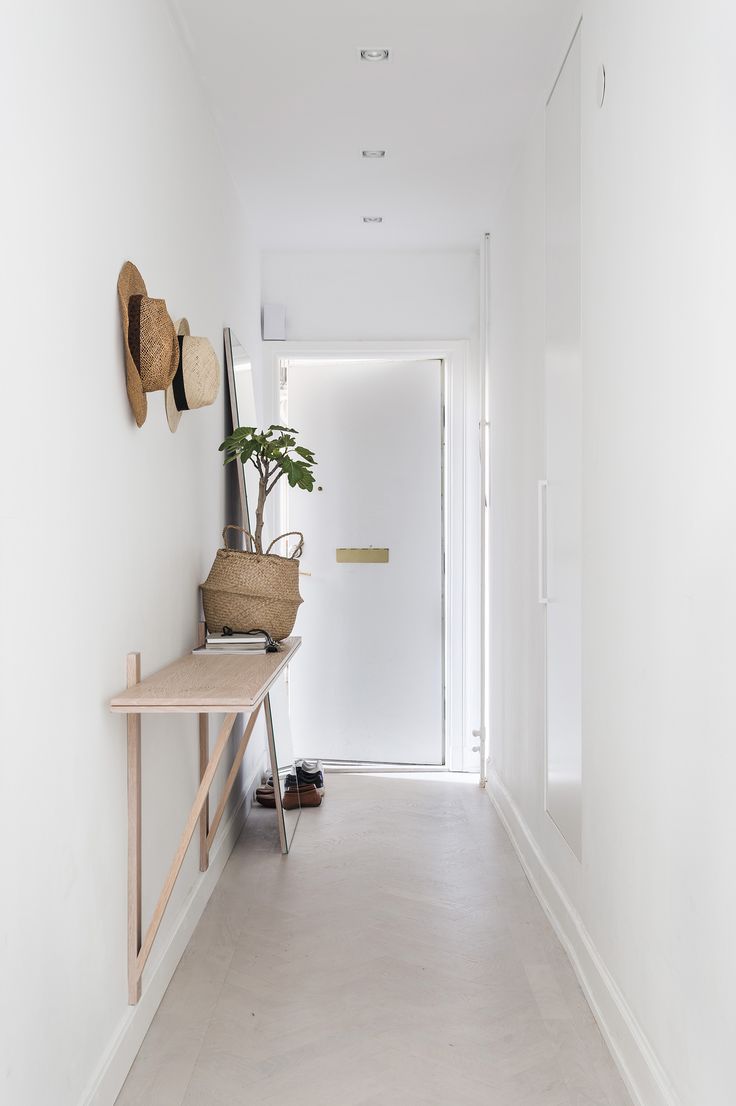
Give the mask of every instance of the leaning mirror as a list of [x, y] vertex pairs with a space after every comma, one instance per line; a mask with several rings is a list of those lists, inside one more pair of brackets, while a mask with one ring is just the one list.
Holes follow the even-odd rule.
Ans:
[[280, 803], [282, 833], [280, 833], [282, 852], [289, 852], [301, 811], [289, 718], [287, 677], [285, 674], [278, 682], [264, 704], [271, 762], [276, 765], [273, 782], [275, 787], [278, 779], [278, 791], [277, 810]]
[[[258, 427], [252, 364], [250, 357], [245, 349], [229, 328], [224, 328], [224, 350], [229, 389], [231, 415], [233, 428], [244, 426]], [[252, 532], [250, 522], [256, 508], [258, 492], [258, 477], [253, 466], [236, 463], [243, 528], [248, 532]], [[247, 548], [253, 549], [252, 542]]]
[[[290, 785], [296, 778], [292, 739], [289, 722], [287, 677], [282, 677], [265, 701], [266, 726], [271, 768], [274, 786], [278, 789], [278, 797], [275, 801], [282, 852], [288, 852], [299, 819], [300, 811], [298, 792]], [[230, 399], [230, 410], [233, 429], [239, 426], [259, 427], [254, 388], [252, 362], [246, 350], [229, 328], [224, 328], [224, 352]], [[250, 522], [255, 513], [258, 495], [258, 476], [253, 466], [236, 463], [243, 529], [252, 534]], [[245, 547], [253, 551], [252, 542]]]

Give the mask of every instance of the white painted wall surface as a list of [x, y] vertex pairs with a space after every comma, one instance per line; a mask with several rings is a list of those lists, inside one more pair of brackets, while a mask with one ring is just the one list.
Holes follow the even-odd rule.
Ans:
[[[0, 310], [3, 321], [3, 431], [0, 437], [0, 576], [3, 592], [1, 687], [3, 765], [0, 774], [0, 819], [4, 850], [0, 926], [0, 1100], [13, 1106], [75, 1106], [92, 1100], [95, 1080], [131, 1022], [126, 993], [126, 782], [124, 721], [108, 712], [107, 701], [124, 683], [126, 651], [140, 649], [145, 674], [191, 647], [198, 613], [198, 590], [218, 543], [224, 515], [224, 482], [217, 447], [224, 433], [224, 390], [214, 407], [184, 417], [176, 436], [167, 429], [161, 393], [152, 397], [144, 429], [136, 430], [126, 397], [116, 285], [120, 264], [128, 257], [138, 263], [152, 295], [165, 297], [172, 314], [188, 316], [193, 333], [208, 335], [222, 357], [222, 326], [227, 323], [259, 357], [258, 262], [185, 53], [164, 2], [70, 2], [15, 6], [11, 28], [0, 40], [0, 87], [3, 101]], [[197, 785], [196, 718], [152, 716], [143, 719], [143, 919], [148, 918]], [[201, 877], [192, 848], [154, 949], [154, 966]], [[93, 1100], [109, 1106], [116, 1090], [114, 1070]]]
[[465, 645], [469, 674], [463, 731], [463, 770], [478, 771], [479, 763], [472, 732], [479, 724], [479, 534], [478, 517], [479, 483], [478, 404], [479, 254], [475, 251], [391, 251], [375, 249], [360, 251], [263, 252], [262, 259], [262, 302], [285, 304], [288, 341], [469, 340], [471, 362], [465, 408], [465, 451], [466, 515], [473, 520], [465, 537], [466, 616]]
[[262, 259], [262, 294], [264, 303], [280, 303], [286, 306], [286, 331], [288, 341], [326, 340], [459, 339], [478, 339], [478, 253], [473, 251], [393, 251], [376, 249], [359, 251], [264, 252]]
[[582, 378], [581, 365], [581, 221], [580, 32], [579, 28], [546, 107], [545, 140], [546, 160], [545, 213], [546, 224], [545, 297], [545, 465], [539, 493], [540, 566], [546, 623], [546, 809], [576, 856], [582, 859], [581, 619]]
[[[736, 461], [732, 267], [736, 249], [736, 145], [733, 140], [732, 46], [736, 36], [736, 12], [725, 1], [601, 0], [583, 5], [583, 664], [584, 866], [574, 860], [544, 812], [543, 616], [536, 602], [536, 482], [543, 465], [544, 219], [543, 104], [531, 124], [528, 145], [493, 233], [492, 497], [494, 516], [493, 547], [492, 754], [495, 795], [574, 953], [643, 1106], [730, 1106], [733, 1100], [736, 885], [731, 877], [736, 821], [732, 792], [736, 768], [733, 619], [736, 599]], [[596, 105], [596, 76], [601, 62], [606, 63], [608, 92], [602, 111]]]

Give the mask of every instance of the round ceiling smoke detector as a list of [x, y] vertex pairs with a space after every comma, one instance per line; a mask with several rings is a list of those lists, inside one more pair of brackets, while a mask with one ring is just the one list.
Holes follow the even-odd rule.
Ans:
[[378, 149], [368, 149], [366, 150], [362, 150], [362, 157], [365, 159], [384, 159], [387, 151]]
[[362, 49], [360, 52], [361, 59], [372, 62], [385, 61], [389, 58], [389, 49], [375, 49]]
[[363, 216], [363, 223], [382, 223], [384, 217], [376, 216]]

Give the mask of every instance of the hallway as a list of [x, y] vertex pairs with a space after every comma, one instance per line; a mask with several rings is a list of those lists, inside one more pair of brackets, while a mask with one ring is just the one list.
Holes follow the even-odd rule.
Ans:
[[308, 1106], [629, 1106], [629, 1099], [561, 947], [532, 892], [487, 796], [467, 777], [330, 775], [323, 807], [303, 812], [291, 857], [281, 860], [272, 815], [253, 811], [164, 998], [116, 1106], [232, 1106], [294, 1102]]

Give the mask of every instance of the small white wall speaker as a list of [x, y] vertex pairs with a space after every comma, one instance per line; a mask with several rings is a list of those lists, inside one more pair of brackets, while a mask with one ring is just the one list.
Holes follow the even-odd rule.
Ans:
[[278, 304], [264, 304], [262, 308], [262, 336], [263, 340], [274, 341], [285, 341], [286, 337], [286, 310], [284, 305]]

